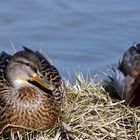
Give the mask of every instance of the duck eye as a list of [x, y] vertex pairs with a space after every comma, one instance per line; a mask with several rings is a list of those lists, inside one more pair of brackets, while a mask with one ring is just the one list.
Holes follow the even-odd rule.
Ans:
[[26, 66], [30, 66], [30, 64], [29, 63], [25, 63]]

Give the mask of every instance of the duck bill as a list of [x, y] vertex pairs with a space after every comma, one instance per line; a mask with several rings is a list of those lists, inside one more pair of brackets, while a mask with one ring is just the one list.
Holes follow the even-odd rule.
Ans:
[[34, 77], [32, 77], [32, 81], [36, 82], [37, 83], [43, 87], [44, 88], [52, 91], [53, 89], [54, 91], [54, 85], [52, 85], [52, 84], [48, 82], [43, 79], [39, 78], [41, 77], [36, 76]]

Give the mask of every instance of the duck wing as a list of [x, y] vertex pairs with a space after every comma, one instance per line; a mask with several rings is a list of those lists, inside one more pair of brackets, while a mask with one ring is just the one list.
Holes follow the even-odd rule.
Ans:
[[6, 104], [6, 100], [7, 96], [10, 96], [8, 95], [12, 92], [12, 88], [7, 80], [6, 81], [5, 74], [5, 69], [7, 64], [11, 57], [12, 56], [8, 54], [3, 51], [3, 52], [0, 53], [0, 107], [4, 108]]
[[125, 101], [128, 105], [131, 101], [133, 95], [134, 89], [133, 87], [132, 89], [134, 82], [134, 78], [129, 75], [125, 76], [120, 70], [116, 70], [113, 78], [114, 86], [115, 90], [121, 98], [122, 100], [126, 100]]

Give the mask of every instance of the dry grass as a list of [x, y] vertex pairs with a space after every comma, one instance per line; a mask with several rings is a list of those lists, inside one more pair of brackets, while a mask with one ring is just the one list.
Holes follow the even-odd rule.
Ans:
[[[105, 90], [100, 83], [96, 84], [94, 80], [89, 81], [91, 82], [86, 82], [82, 75], [78, 73], [76, 81], [74, 85], [70, 84], [70, 82], [66, 82], [66, 94], [64, 98], [64, 103], [62, 107], [62, 116], [61, 120], [62, 124], [58, 124], [52, 129], [47, 132], [47, 136], [40, 136], [35, 140], [56, 140], [60, 139], [60, 134], [62, 137], [62, 131], [64, 131], [68, 132], [67, 135], [67, 140], [68, 138], [69, 140], [71, 136], [74, 140], [137, 140], [139, 139], [140, 131], [140, 109], [136, 108], [131, 108], [124, 105], [124, 101], [116, 101], [109, 97], [108, 93]], [[66, 130], [65, 130], [61, 127], [63, 126]]]
[[[64, 103], [62, 109], [62, 122], [63, 122], [70, 133], [67, 138], [68, 140], [70, 135], [71, 136], [76, 140], [129, 140], [137, 140], [139, 139], [140, 131], [140, 109], [136, 108], [131, 108], [127, 106], [124, 105], [124, 101], [115, 101], [111, 98], [109, 96], [100, 83], [96, 84], [94, 80], [89, 81], [91, 82], [86, 82], [82, 75], [80, 74], [78, 75], [77, 76], [76, 83], [73, 85], [68, 82], [66, 82], [66, 87], [67, 91], [65, 96]], [[59, 132], [62, 133], [58, 130], [62, 130], [57, 127], [57, 132], [54, 136], [51, 132], [48, 138], [49, 139], [53, 137], [54, 137], [54, 140], [58, 139]], [[46, 139], [47, 140], [47, 137], [43, 137]]]

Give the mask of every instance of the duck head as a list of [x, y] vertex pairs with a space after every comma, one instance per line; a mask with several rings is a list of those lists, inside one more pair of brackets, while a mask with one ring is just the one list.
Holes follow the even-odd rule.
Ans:
[[35, 54], [32, 53], [28, 51], [20, 51], [13, 55], [9, 61], [7, 63], [5, 75], [6, 73], [6, 76], [7, 80], [14, 89], [18, 89], [24, 86], [34, 86], [30, 83], [32, 82], [36, 83], [44, 88], [49, 90], [53, 90], [54, 88], [54, 86], [45, 79], [41, 72], [41, 66], [40, 62]]

